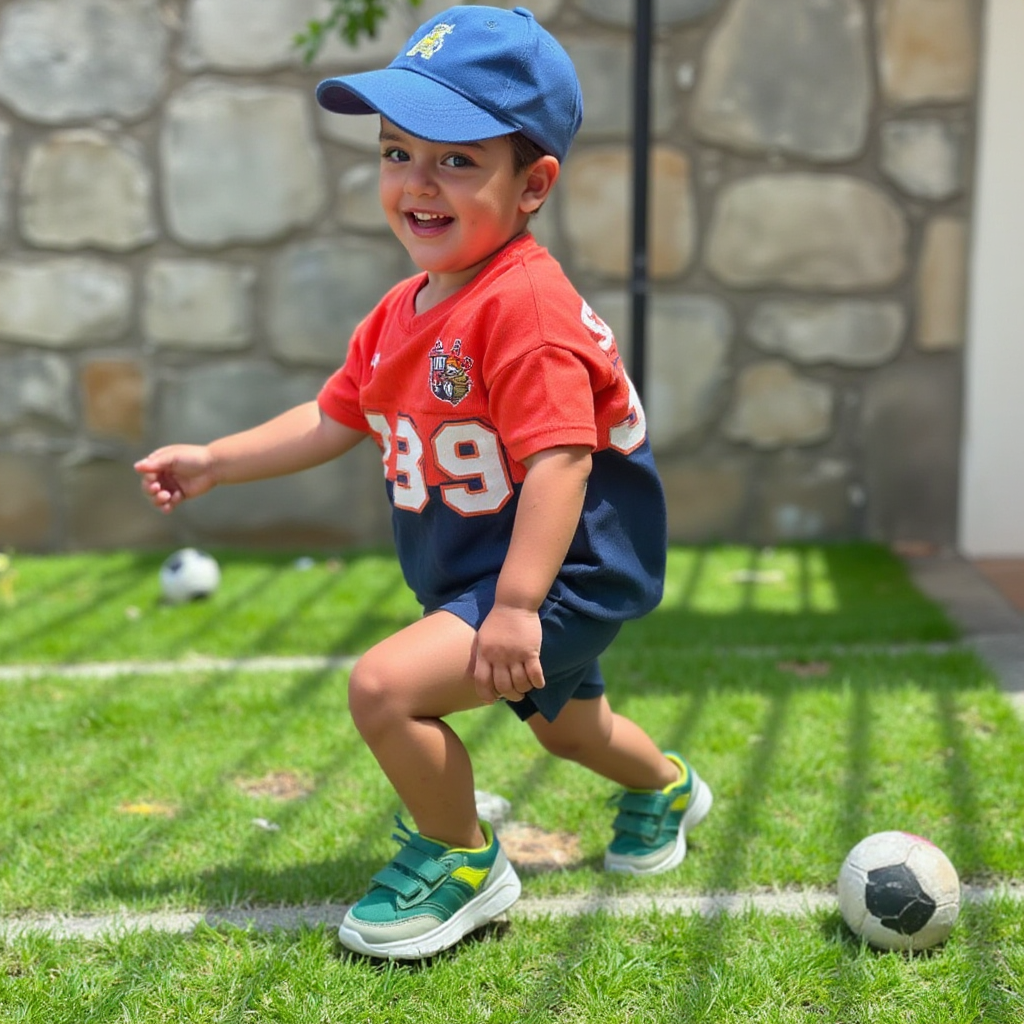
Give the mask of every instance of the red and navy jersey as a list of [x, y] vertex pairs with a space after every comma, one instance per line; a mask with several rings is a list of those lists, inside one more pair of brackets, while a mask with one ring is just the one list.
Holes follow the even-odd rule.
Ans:
[[381, 449], [398, 553], [407, 581], [428, 612], [445, 604], [484, 578], [497, 577], [507, 553], [527, 457], [559, 446], [586, 446], [592, 450], [593, 465], [580, 523], [551, 595], [596, 618], [620, 620], [645, 614], [660, 601], [666, 553], [666, 520], [664, 496], [647, 439], [643, 410], [623, 368], [612, 332], [576, 292], [555, 260], [529, 235], [512, 242], [457, 294], [419, 315], [414, 310], [415, 295], [426, 279], [422, 274], [396, 285], [355, 330], [344, 366], [327, 381], [318, 398], [323, 411], [338, 422], [372, 434]]

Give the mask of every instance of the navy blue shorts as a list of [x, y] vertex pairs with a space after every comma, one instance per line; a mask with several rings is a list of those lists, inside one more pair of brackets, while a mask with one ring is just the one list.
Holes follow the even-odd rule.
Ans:
[[[524, 721], [538, 711], [550, 723], [570, 699], [591, 699], [600, 697], [606, 690], [597, 659], [609, 646], [621, 628], [621, 622], [600, 620], [580, 613], [555, 597], [548, 596], [539, 610], [542, 627], [542, 643], [540, 657], [546, 686], [527, 692], [521, 701], [506, 703]], [[477, 630], [493, 606], [496, 580], [492, 578], [481, 581], [468, 591], [438, 607], [450, 612]]]

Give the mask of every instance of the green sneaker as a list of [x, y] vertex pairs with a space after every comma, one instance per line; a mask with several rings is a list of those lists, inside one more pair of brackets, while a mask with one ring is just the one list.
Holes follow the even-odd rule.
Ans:
[[480, 822], [487, 844], [476, 850], [452, 848], [411, 831], [396, 817], [402, 835], [393, 835], [402, 847], [391, 863], [373, 876], [368, 893], [348, 911], [339, 930], [339, 940], [347, 949], [372, 956], [401, 960], [427, 958], [457, 943], [464, 936], [501, 915], [520, 897], [521, 882], [501, 849], [489, 823]]
[[605, 854], [605, 870], [638, 875], [656, 874], [667, 871], [679, 865], [686, 856], [686, 834], [703, 820], [711, 808], [713, 800], [711, 790], [682, 757], [667, 751], [666, 756], [680, 768], [680, 780], [662, 790], [627, 790], [611, 800], [620, 808], [613, 824], [615, 835]]

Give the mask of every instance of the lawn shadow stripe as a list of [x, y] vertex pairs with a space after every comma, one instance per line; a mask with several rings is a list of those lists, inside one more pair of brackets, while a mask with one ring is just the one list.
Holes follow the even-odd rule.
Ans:
[[[50, 822], [60, 831], [66, 831], [70, 820], [78, 810], [84, 814], [82, 797], [86, 794], [95, 795], [99, 789], [108, 788], [110, 780], [122, 777], [124, 753], [123, 746], [116, 744], [104, 744], [104, 754], [97, 762], [103, 773], [98, 777], [96, 771], [97, 759], [90, 759], [88, 773], [83, 778], [80, 765], [73, 778], [75, 783], [67, 792], [64, 799], [44, 815], [34, 817], [33, 830], [46, 834], [45, 822]], [[54, 740], [65, 753], [76, 744], [87, 744], [97, 740], [90, 723], [88, 733], [77, 727], [84, 722], [99, 723], [99, 730], [103, 730], [106, 713], [117, 701], [126, 698], [125, 676], [103, 679], [104, 685], [96, 691], [92, 691], [87, 680], [81, 684], [81, 698], [72, 705], [66, 705], [65, 728]], [[195, 686], [202, 694], [201, 702], [210, 700], [220, 691], [232, 687], [239, 675], [233, 671], [197, 670], [194, 679]], [[157, 745], [146, 750], [146, 761], [134, 760], [131, 767], [136, 770], [148, 763], [155, 763], [165, 755]], [[0, 856], [7, 856], [13, 851], [9, 845], [0, 849]], [[45, 685], [38, 680], [30, 680], [29, 684]], [[77, 760], [69, 757], [69, 764]]]
[[869, 696], [871, 687], [845, 676], [844, 685], [848, 692], [850, 708], [848, 718], [846, 778], [842, 800], [843, 812], [838, 824], [842, 835], [839, 844], [841, 850], [847, 851], [865, 835], [867, 812], [867, 800], [869, 773], [871, 761], [870, 751], [873, 716]]
[[[148, 560], [141, 555], [123, 567], [112, 573], [104, 574], [104, 583], [98, 591], [90, 594], [92, 600], [90, 604], [73, 607], [42, 621], [26, 632], [8, 639], [0, 644], [0, 658], [5, 657], [8, 652], [53, 631], [68, 632], [79, 622], [96, 612], [97, 605], [113, 602], [117, 595], [122, 595], [139, 583], [137, 565]], [[72, 660], [65, 656], [63, 660]]]
[[[275, 715], [228, 761], [219, 761], [208, 767], [209, 780], [196, 799], [189, 800], [175, 818], [152, 824], [145, 837], [145, 850], [162, 854], [166, 849], [168, 839], [176, 833], [184, 833], [190, 823], [208, 813], [231, 778], [244, 773], [265, 756], [267, 736], [285, 732], [280, 715]], [[180, 881], [172, 885], [156, 884], [139, 887], [127, 884], [122, 873], [126, 864], [138, 865], [145, 853], [138, 846], [124, 852], [118, 859], [103, 866], [105, 871], [81, 882], [78, 889], [92, 898], [106, 894], [112, 894], [131, 899], [155, 895], [169, 895], [182, 885]], [[235, 672], [213, 673], [217, 691], [228, 691], [237, 680]], [[201, 714], [203, 704], [212, 701], [212, 693], [199, 683], [201, 694], [197, 708]]]
[[[140, 884], [125, 881], [124, 866], [139, 864], [140, 849], [134, 848], [79, 887], [88, 899], [111, 895], [130, 902], [170, 896], [199, 886], [203, 904], [230, 906], [238, 902], [272, 903], [283, 901], [308, 902], [360, 896], [371, 875], [385, 858], [373, 855], [376, 843], [368, 845], [363, 838], [370, 830], [375, 837], [385, 834], [398, 806], [396, 797], [357, 816], [342, 802], [333, 807], [339, 822], [339, 856], [311, 864], [262, 869], [252, 862], [262, 846], [290, 834], [290, 825], [315, 803], [338, 799], [338, 790], [331, 786], [331, 780], [343, 780], [352, 757], [371, 758], [354, 726], [348, 725], [334, 755], [316, 767], [317, 788], [303, 799], [275, 805], [274, 818], [280, 832], [269, 834], [252, 827], [234, 860], [186, 875]], [[206, 795], [190, 802], [175, 819], [163, 822], [147, 835], [146, 847], [162, 857], [173, 843], [173, 835], [211, 810], [228, 779], [262, 767], [271, 759], [262, 734], [228, 764], [219, 765], [206, 791]], [[321, 671], [296, 674], [296, 682], [279, 702], [283, 708], [301, 709], [333, 677], [341, 687], [346, 673]], [[287, 736], [287, 719], [278, 715], [266, 731]], [[353, 851], [370, 850], [369, 856], [353, 856]], [[352, 837], [348, 843], [340, 841], [342, 836]]]
[[[72, 817], [90, 814], [105, 790], [112, 793], [107, 802], [112, 809], [118, 802], [117, 792], [125, 770], [123, 745], [98, 743], [90, 736], [83, 741], [95, 746], [85, 778], [78, 772], [75, 784], [60, 803], [43, 816], [35, 815], [33, 830], [40, 837], [66, 834], [73, 826]], [[288, 735], [287, 717], [279, 714], [266, 722], [244, 751], [237, 755], [232, 763], [215, 764], [209, 769], [213, 776], [207, 799], [189, 802], [185, 810], [172, 820], [155, 821], [147, 819], [143, 844], [146, 849], [165, 851], [168, 838], [182, 831], [191, 819], [205, 813], [219, 786], [218, 781], [266, 757], [266, 736]], [[104, 865], [105, 879], [98, 874], [80, 884], [79, 891], [92, 895], [115, 888], [123, 878], [122, 871], [126, 863], [139, 863], [141, 845], [133, 845], [117, 861]], [[282, 707], [301, 708], [322, 685], [326, 677], [342, 678], [337, 672], [301, 673], [291, 690], [305, 692], [303, 696], [280, 702]], [[201, 701], [214, 700], [214, 692], [229, 688], [234, 680], [233, 673], [216, 672], [194, 682]], [[80, 712], [88, 707], [95, 713], [97, 700], [86, 694], [66, 717], [67, 729], [61, 746], [66, 750]], [[341, 776], [344, 759], [357, 750], [362, 752], [361, 742], [352, 728], [345, 748], [321, 772], [332, 771]], [[150, 767], [158, 765], [167, 751], [157, 744], [142, 753]], [[106, 698], [113, 700], [124, 688], [107, 686]], [[137, 760], [132, 763], [133, 770], [142, 771], [146, 764]], [[318, 677], [318, 682], [311, 686], [308, 681], [310, 676]], [[259, 834], [254, 832], [251, 842], [258, 842]], [[128, 896], [128, 889], [121, 885], [121, 891]]]

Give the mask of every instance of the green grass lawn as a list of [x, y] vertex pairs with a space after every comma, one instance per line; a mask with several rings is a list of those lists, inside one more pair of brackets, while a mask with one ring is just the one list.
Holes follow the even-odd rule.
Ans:
[[[114, 554], [15, 559], [0, 594], [0, 663], [43, 667], [38, 676], [0, 682], [0, 914], [202, 908], [351, 901], [395, 848], [389, 837], [397, 802], [348, 719], [343, 670], [192, 670], [91, 679], [44, 671], [48, 664], [147, 658], [356, 653], [418, 612], [387, 553], [345, 553], [298, 571], [294, 557], [219, 553], [224, 583], [211, 600], [177, 608], [161, 604], [156, 577], [161, 555]], [[751, 551], [743, 548], [673, 549], [665, 602], [655, 614], [626, 628], [604, 661], [613, 705], [688, 757], [713, 787], [716, 803], [681, 870], [649, 879], [610, 878], [599, 869], [611, 819], [609, 784], [541, 752], [518, 720], [501, 705], [453, 717], [477, 765], [477, 786], [510, 799], [516, 820], [579, 838], [579, 858], [564, 871], [523, 872], [525, 896], [831, 889], [847, 849], [869, 832], [898, 827], [929, 836], [947, 852], [966, 883], [1024, 882], [1024, 729], [988, 670], [970, 651], [931, 643], [956, 639], [946, 616], [911, 587], [902, 564], [882, 548], [852, 545]], [[206, 927], [190, 938], [147, 933], [100, 940], [0, 939], [0, 1021], [652, 1021], [1019, 1022], [1024, 1020], [1024, 907], [1009, 899], [967, 906], [945, 947], [925, 956], [878, 954], [854, 941], [836, 912], [791, 919], [756, 912], [708, 920], [677, 914], [537, 920], [517, 918], [423, 967], [378, 965], [342, 955], [328, 929], [272, 934]]]
[[[316, 557], [314, 567], [299, 571], [295, 554], [218, 551], [223, 581], [213, 600], [172, 607], [161, 601], [157, 571], [167, 552], [15, 557], [0, 594], [0, 662], [74, 662], [132, 658], [184, 658], [191, 653], [218, 656], [356, 654], [418, 616], [420, 609], [402, 581], [397, 562], [389, 552], [360, 552]], [[739, 547], [671, 550], [665, 598], [657, 612], [632, 626], [635, 645], [668, 643], [679, 649], [726, 645], [920, 642], [951, 639], [955, 633], [943, 614], [909, 587], [903, 565], [884, 548], [862, 545], [757, 550]]]
[[475, 1024], [556, 1024], [720, 1022], [724, 1024], [834, 1022], [838, 1024], [1016, 1024], [1022, 1019], [1024, 975], [1019, 906], [1005, 900], [964, 908], [955, 938], [934, 954], [913, 957], [868, 951], [850, 936], [836, 913], [820, 912], [801, 920], [755, 914], [707, 919], [653, 913], [624, 919], [602, 916], [519, 922], [437, 957], [430, 965], [385, 966], [339, 954], [336, 939], [323, 928], [272, 934], [202, 927], [191, 937], [143, 933], [100, 941], [26, 939], [0, 948], [0, 1010], [7, 1010], [4, 1020], [72, 1024], [108, 1022], [259, 1022], [269, 1024]]

